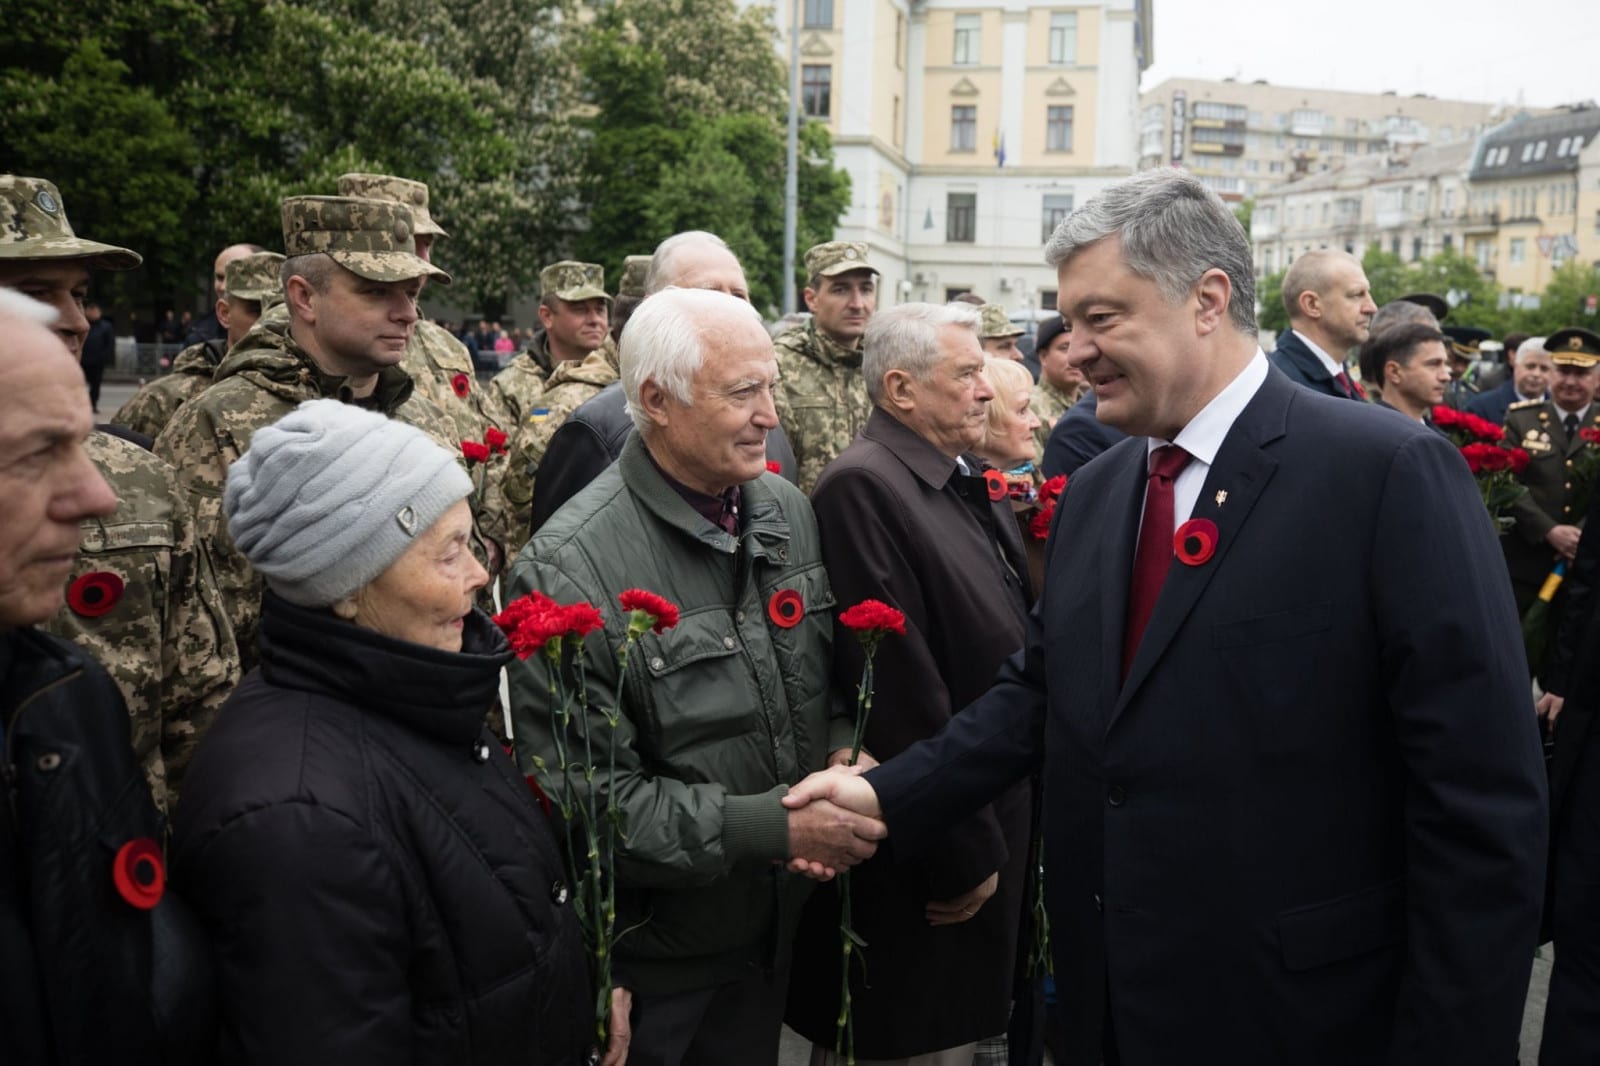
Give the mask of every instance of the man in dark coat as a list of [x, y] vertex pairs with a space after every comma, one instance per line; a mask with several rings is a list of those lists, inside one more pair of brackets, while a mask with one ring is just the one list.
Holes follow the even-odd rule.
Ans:
[[936, 737], [860, 776], [831, 772], [799, 786], [785, 803], [826, 795], [869, 815], [880, 805], [897, 856], [936, 838], [948, 818], [974, 809], [1035, 768], [1043, 771], [1045, 880], [1068, 1066], [1200, 1064], [1503, 1066], [1515, 1057], [1543, 892], [1547, 824], [1545, 774], [1509, 588], [1460, 580], [1494, 550], [1494, 533], [1466, 464], [1442, 436], [1373, 407], [1319, 396], [1272, 371], [1256, 346], [1250, 245], [1227, 207], [1191, 174], [1152, 169], [1112, 186], [1071, 215], [1046, 247], [1073, 330], [1072, 357], [1099, 394], [1101, 418], [1136, 435], [1077, 472], [1058, 504], [1045, 585], [1025, 643], [987, 694]]
[[[971, 449], [981, 440], [991, 390], [981, 373], [984, 355], [977, 336], [979, 313], [965, 305], [905, 304], [873, 317], [865, 332], [863, 374], [874, 410], [856, 440], [824, 471], [813, 494], [825, 560], [840, 605], [877, 598], [906, 612], [907, 635], [885, 639], [875, 656], [876, 692], [864, 747], [884, 759], [933, 734], [987, 688], [1000, 664], [1021, 647], [1031, 595], [1025, 553], [1001, 478], [992, 488]], [[936, 845], [920, 856], [887, 856], [864, 864], [851, 878], [852, 926], [867, 944], [866, 963], [851, 974], [855, 1052], [863, 1062], [963, 1051], [969, 1063], [975, 1043], [1006, 1033], [1029, 837], [1029, 787], [1020, 783], [942, 832]], [[826, 890], [814, 896], [796, 941], [796, 970], [790, 986], [789, 1024], [822, 1048], [833, 1049], [840, 994], [839, 900]], [[841, 634], [835, 642], [833, 685], [837, 700], [852, 704], [864, 662], [860, 643]]]
[[1094, 391], [1089, 389], [1078, 401], [1062, 415], [1048, 437], [1043, 459], [1043, 473], [1048, 478], [1063, 474], [1069, 477], [1080, 467], [1126, 437], [1120, 430], [1099, 422], [1096, 416], [1097, 404]]
[[97, 303], [90, 302], [84, 305], [84, 313], [90, 325], [81, 350], [80, 364], [88, 386], [92, 412], [99, 413], [98, 403], [104, 370], [114, 362], [115, 348], [114, 327]]
[[1294, 261], [1283, 279], [1282, 298], [1292, 328], [1278, 337], [1278, 347], [1268, 359], [1296, 383], [1326, 395], [1365, 400], [1364, 387], [1350, 378], [1344, 364], [1350, 350], [1366, 342], [1377, 307], [1371, 296], [1369, 284], [1359, 261], [1343, 251], [1321, 250], [1305, 253]]

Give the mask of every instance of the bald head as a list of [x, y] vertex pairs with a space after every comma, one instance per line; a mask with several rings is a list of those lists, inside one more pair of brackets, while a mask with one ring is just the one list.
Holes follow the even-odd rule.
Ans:
[[0, 496], [7, 504], [0, 512], [0, 631], [41, 623], [59, 610], [79, 542], [79, 523], [86, 518], [112, 513], [117, 499], [82, 448], [93, 425], [85, 383], [75, 358], [51, 327], [56, 315], [53, 309], [9, 289], [0, 289]]
[[665, 239], [653, 253], [645, 285], [647, 297], [669, 287], [720, 291], [748, 301], [748, 288], [742, 266], [722, 239], [706, 231], [687, 231]]
[[1377, 308], [1371, 297], [1369, 284], [1359, 261], [1344, 251], [1318, 250], [1306, 253], [1294, 260], [1283, 281], [1282, 298], [1292, 327], [1339, 360], [1348, 349], [1366, 342], [1370, 334], [1370, 325]]
[[265, 250], [260, 245], [241, 243], [225, 247], [215, 258], [213, 267], [215, 295], [217, 299], [225, 299], [226, 277], [226, 267], [230, 262]]

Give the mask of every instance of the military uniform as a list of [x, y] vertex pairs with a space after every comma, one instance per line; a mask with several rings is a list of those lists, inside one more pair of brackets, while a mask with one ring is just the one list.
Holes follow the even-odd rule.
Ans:
[[[998, 304], [986, 303], [978, 308], [980, 317], [978, 335], [981, 342], [1020, 337], [1026, 332], [1023, 327], [1011, 321], [1004, 307]], [[1000, 357], [1021, 359], [1021, 354], [1013, 342], [1004, 352], [991, 351], [989, 346], [986, 342], [983, 346], [986, 353]]]
[[1482, 355], [1480, 345], [1491, 337], [1490, 331], [1479, 328], [1464, 326], [1440, 326], [1441, 331], [1447, 336], [1448, 352], [1452, 366], [1466, 364], [1460, 376], [1453, 376], [1451, 381], [1447, 384], [1442, 402], [1444, 406], [1463, 411], [1480, 390], [1474, 380], [1473, 369]]
[[[179, 407], [202, 392], [211, 385], [216, 370], [226, 356], [226, 338], [199, 342], [183, 350], [174, 360], [170, 373], [147, 384], [116, 413], [110, 422], [153, 438], [157, 437]], [[281, 267], [285, 256], [271, 252], [259, 252], [230, 261], [226, 266], [224, 292], [227, 299], [252, 302], [264, 306], [281, 301]]]
[[[1578, 433], [1567, 433], [1564, 412], [1551, 401], [1526, 401], [1510, 405], [1505, 420], [1506, 443], [1527, 450], [1531, 459], [1520, 480], [1529, 490], [1510, 506], [1515, 525], [1502, 542], [1519, 610], [1524, 612], [1532, 604], [1556, 560], [1556, 555], [1544, 539], [1557, 524], [1580, 525], [1585, 517], [1574, 509], [1572, 470], [1578, 460], [1597, 446], [1585, 442]], [[1552, 360], [1561, 364], [1593, 366], [1597, 360], [1580, 349], [1560, 351], [1550, 346]], [[1579, 429], [1600, 427], [1600, 402], [1593, 402], [1583, 416]], [[1569, 331], [1561, 331], [1547, 340], [1548, 346]]]
[[[809, 495], [825, 467], [847, 447], [873, 411], [861, 372], [862, 350], [846, 348], [819, 331], [813, 319], [778, 336], [773, 343], [781, 374], [776, 396], [777, 415], [793, 447], [798, 465], [798, 486]], [[827, 277], [863, 269], [878, 272], [867, 263], [865, 244], [854, 242], [826, 242], [807, 251], [804, 264], [809, 277]]]
[[487, 388], [496, 409], [500, 412], [508, 432], [514, 427], [520, 426], [535, 406], [553, 369], [547, 337], [541, 329], [536, 335], [529, 348], [513, 357], [491, 380]]
[[1033, 390], [1030, 401], [1030, 408], [1041, 424], [1033, 432], [1037, 456], [1042, 456], [1051, 431], [1057, 421], [1080, 398], [1082, 389], [1070, 395], [1061, 391], [1042, 375]]
[[178, 486], [176, 472], [166, 463], [133, 444], [98, 430], [85, 442], [88, 455], [116, 492], [118, 503], [114, 514], [83, 521], [82, 539], [67, 587], [66, 604], [44, 628], [87, 649], [116, 682], [130, 713], [133, 744], [158, 805], [169, 810], [191, 755], [240, 677], [240, 655], [215, 581], [210, 556], [196, 534], [195, 522]]
[[[220, 505], [228, 468], [248, 447], [255, 431], [280, 419], [306, 399], [333, 398], [371, 408], [421, 429], [453, 453], [460, 450], [457, 428], [450, 416], [416, 393], [412, 379], [399, 365], [381, 370], [371, 396], [355, 399], [347, 379], [326, 374], [292, 336], [290, 315], [285, 307], [270, 309], [225, 359], [210, 390], [181, 407], [156, 442], [156, 452], [174, 464], [194, 512], [200, 534], [211, 549], [219, 587], [247, 669], [257, 661], [254, 642], [264, 584], [229, 537]], [[413, 255], [407, 208], [384, 201], [297, 196], [284, 202], [285, 243], [291, 256], [323, 251], [347, 269], [379, 281], [405, 280], [423, 273], [443, 274]], [[480, 533], [485, 525], [482, 478], [478, 476], [472, 504]]]

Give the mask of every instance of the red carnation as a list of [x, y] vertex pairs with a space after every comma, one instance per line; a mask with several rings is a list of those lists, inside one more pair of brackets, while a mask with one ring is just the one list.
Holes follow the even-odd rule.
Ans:
[[1432, 408], [1431, 414], [1434, 425], [1443, 430], [1456, 428], [1462, 425], [1462, 413], [1448, 406], [1440, 405]]
[[510, 603], [492, 620], [506, 633], [510, 646], [519, 658], [526, 659], [536, 652], [543, 650], [550, 642], [571, 634], [581, 639], [603, 626], [603, 620], [599, 612], [585, 601], [561, 606], [542, 593], [532, 592]]
[[1581, 440], [1590, 445], [1600, 445], [1600, 428], [1594, 427], [1584, 427], [1579, 430], [1579, 436]]
[[1502, 440], [1504, 435], [1503, 428], [1485, 419], [1467, 412], [1462, 412], [1462, 418], [1463, 424], [1470, 433], [1482, 441], [1495, 442]]
[[1510, 469], [1511, 463], [1507, 450], [1496, 445], [1484, 443], [1475, 443], [1462, 446], [1460, 450], [1470, 469], [1474, 473], [1493, 472]]
[[774, 474], [781, 474], [781, 465], [778, 461], [772, 460], [768, 460], [765, 465], [767, 472]]
[[468, 463], [485, 462], [490, 458], [490, 450], [488, 446], [478, 441], [463, 440], [460, 445], [463, 454]]
[[1530, 454], [1525, 449], [1513, 447], [1506, 449], [1511, 471], [1514, 475], [1520, 476], [1525, 471], [1531, 460]]
[[901, 635], [905, 634], [905, 618], [903, 612], [877, 599], [866, 599], [842, 612], [838, 621], [847, 628], [857, 631], [893, 632]]
[[502, 454], [506, 452], [507, 435], [503, 431], [491, 426], [486, 429], [485, 436], [485, 442], [491, 453]]
[[1067, 484], [1067, 475], [1057, 475], [1043, 482], [1039, 490], [1038, 497], [1041, 503], [1052, 501], [1059, 498], [1064, 491]]
[[646, 626], [658, 634], [677, 625], [680, 619], [679, 607], [659, 595], [642, 589], [629, 589], [621, 593], [618, 598], [624, 610], [649, 617], [638, 620], [641, 633]]
[[585, 600], [559, 608], [567, 631], [581, 639], [590, 633], [602, 628], [604, 623], [600, 612], [592, 605]]
[[1050, 528], [1057, 505], [1053, 499], [1045, 503], [1032, 517], [1029, 524], [1029, 533], [1035, 540], [1044, 541], [1048, 539]]
[[463, 372], [454, 375], [451, 380], [452, 389], [457, 397], [464, 399], [470, 394], [470, 380], [467, 374]]

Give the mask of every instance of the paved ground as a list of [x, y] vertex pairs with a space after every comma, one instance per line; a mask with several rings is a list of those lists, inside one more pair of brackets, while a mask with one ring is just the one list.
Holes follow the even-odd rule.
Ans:
[[[1546, 947], [1535, 962], [1524, 1020], [1520, 1061], [1526, 1066], [1536, 1062], [1547, 994], [1552, 950]], [[137, 391], [137, 382], [106, 382], [101, 391], [100, 418], [105, 421], [129, 398]], [[779, 1066], [807, 1066], [809, 1059], [809, 1044], [785, 1028]]]

